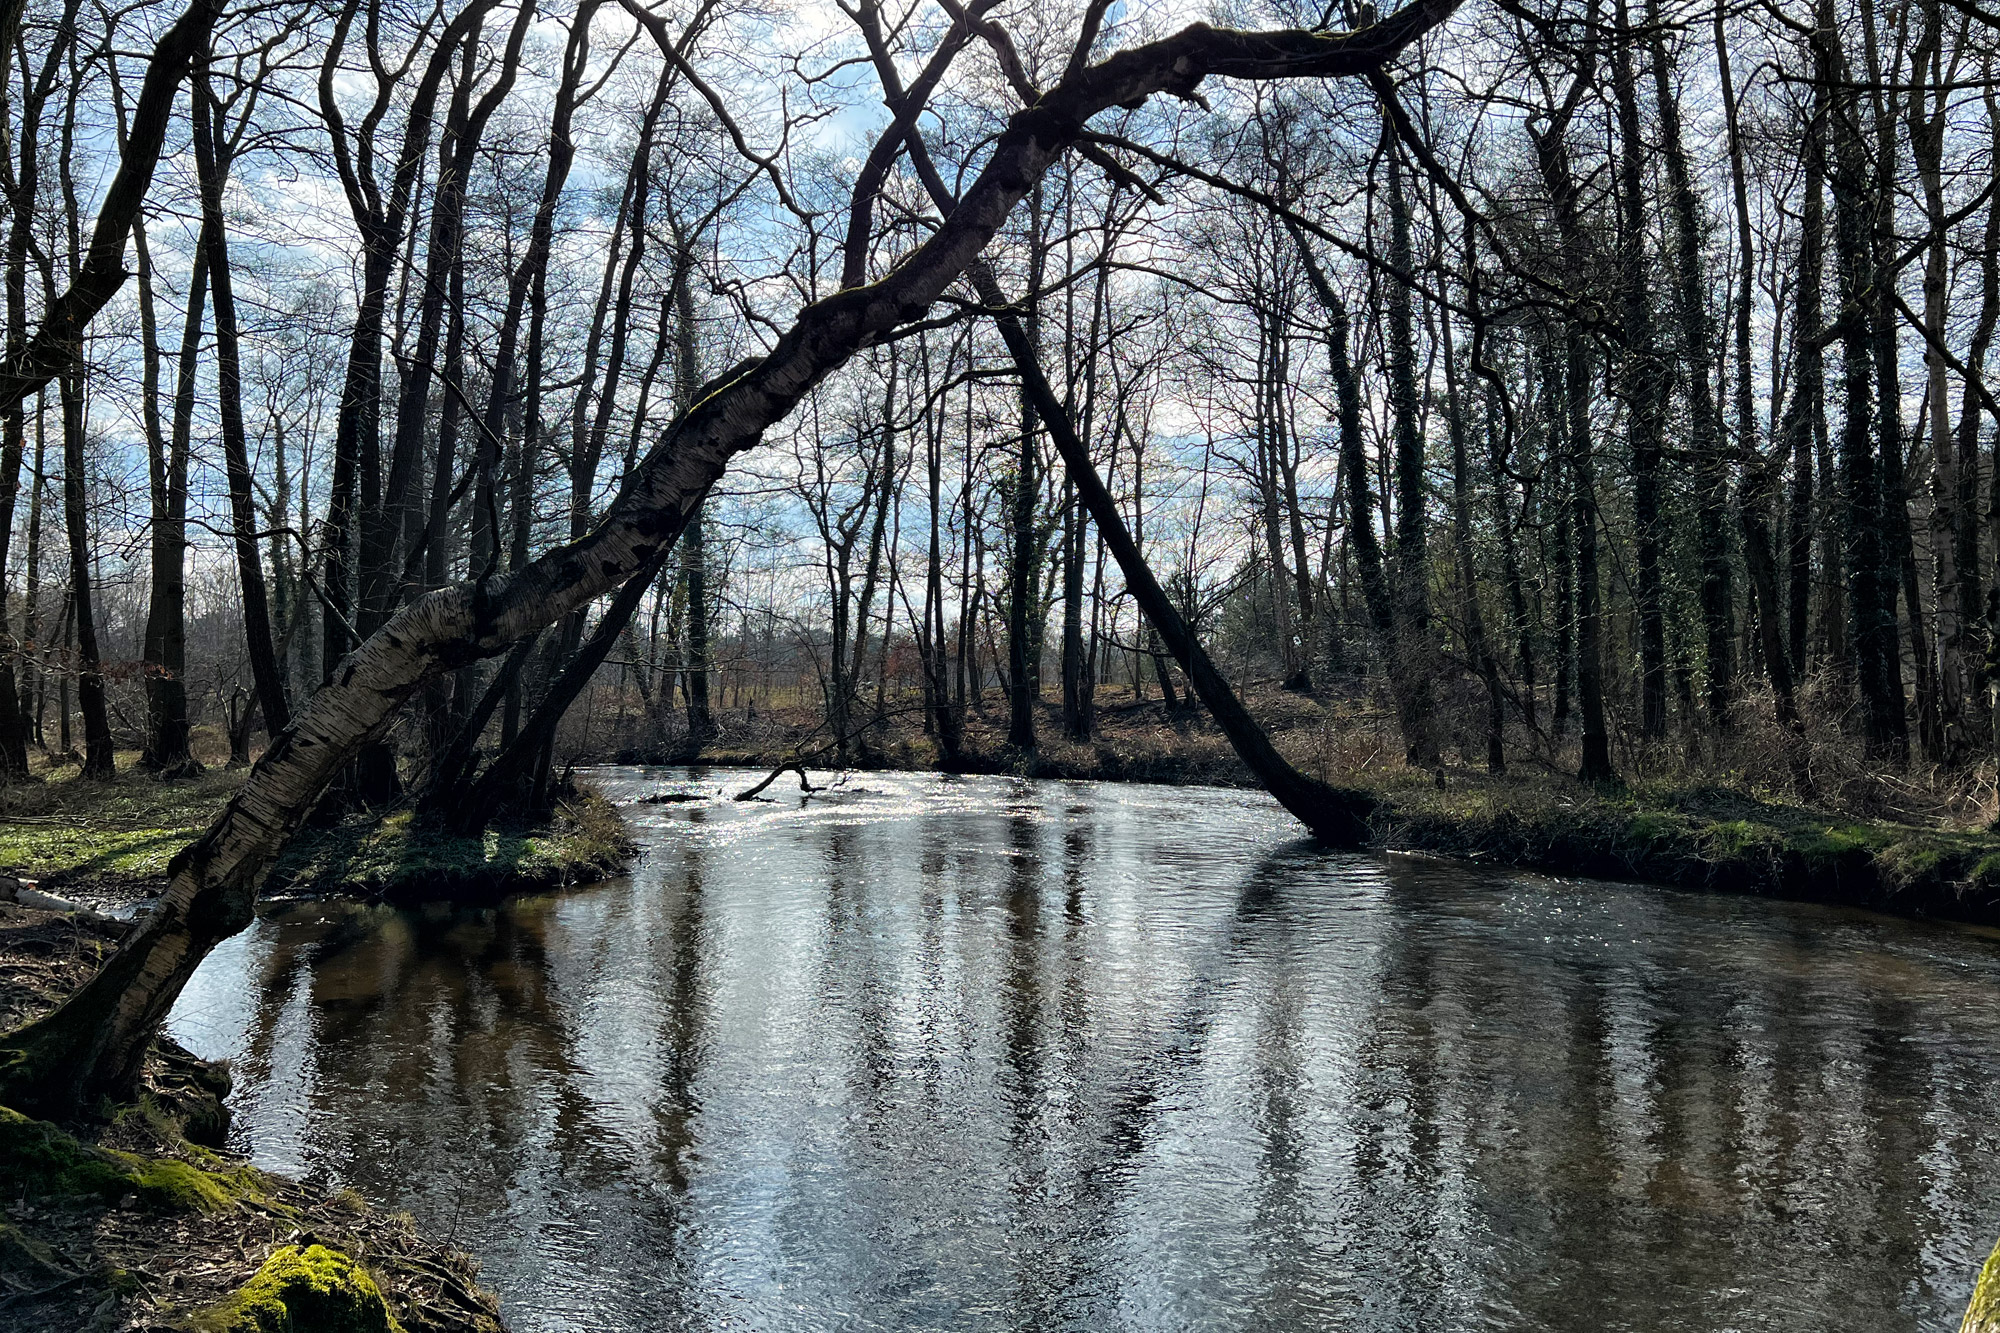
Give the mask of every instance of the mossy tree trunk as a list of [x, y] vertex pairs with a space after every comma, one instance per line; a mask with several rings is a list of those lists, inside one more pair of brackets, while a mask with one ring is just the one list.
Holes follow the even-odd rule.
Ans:
[[1442, 760], [1434, 689], [1440, 663], [1429, 599], [1428, 486], [1426, 471], [1426, 443], [1421, 428], [1411, 278], [1415, 271], [1410, 207], [1391, 113], [1383, 109], [1380, 145], [1388, 176], [1389, 260], [1395, 272], [1387, 282], [1387, 332], [1395, 463], [1394, 559], [1390, 572], [1395, 626], [1389, 668], [1401, 683], [1397, 693], [1407, 760], [1413, 767], [1436, 768]]
[[[1617, 193], [1622, 207], [1617, 248], [1621, 335], [1619, 393], [1625, 404], [1627, 434], [1631, 460], [1640, 666], [1641, 736], [1651, 742], [1665, 737], [1667, 724], [1667, 675], [1662, 554], [1662, 467], [1664, 447], [1664, 389], [1669, 371], [1657, 345], [1649, 285], [1646, 247], [1648, 211], [1643, 185], [1648, 149], [1642, 131], [1633, 56], [1638, 42], [1625, 0], [1616, 0], [1612, 68], [1619, 138]], [[1570, 393], [1588, 395], [1588, 387], [1572, 381]]]

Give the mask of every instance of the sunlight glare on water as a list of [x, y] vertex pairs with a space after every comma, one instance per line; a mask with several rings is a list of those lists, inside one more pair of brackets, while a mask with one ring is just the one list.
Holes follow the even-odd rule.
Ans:
[[1780, 903], [1569, 881], [1317, 850], [1259, 793], [869, 773], [813, 798], [774, 785], [772, 803], [734, 803], [742, 773], [608, 768], [594, 777], [616, 800], [685, 789], [705, 800], [624, 807], [645, 849], [629, 878], [485, 910], [288, 906], [215, 952], [180, 999], [170, 1030], [199, 1054], [233, 1061], [236, 1142], [265, 1167], [347, 1183], [474, 1253], [515, 1330], [1460, 1330], [1952, 1330], [2000, 1220], [2000, 941], [1993, 934]]

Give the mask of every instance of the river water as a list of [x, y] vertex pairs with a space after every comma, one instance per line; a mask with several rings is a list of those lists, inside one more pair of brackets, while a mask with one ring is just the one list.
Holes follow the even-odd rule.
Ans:
[[[627, 879], [487, 910], [401, 911], [308, 903], [264, 919], [207, 959], [170, 1020], [181, 1042], [235, 1064], [235, 1136], [261, 1166], [350, 1184], [476, 1253], [515, 1330], [1534, 1330], [1952, 1330], [2000, 1224], [2000, 935], [1850, 912], [1319, 851], [1262, 795], [1215, 790], [868, 773], [820, 796], [629, 806], [645, 851]], [[613, 768], [595, 775], [611, 796], [740, 790], [741, 774]]]

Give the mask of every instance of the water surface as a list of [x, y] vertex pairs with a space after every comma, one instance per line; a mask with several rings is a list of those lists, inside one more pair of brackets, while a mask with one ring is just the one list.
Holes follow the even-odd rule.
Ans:
[[[300, 905], [263, 920], [209, 958], [172, 1016], [173, 1034], [200, 1053], [233, 1060], [238, 1144], [266, 1167], [350, 1184], [476, 1253], [519, 1333], [565, 1330], [1802, 1330], [1952, 1330], [2000, 1222], [2000, 936], [1759, 900], [1577, 882], [1316, 850], [1263, 796], [1223, 791], [869, 773], [821, 796], [629, 807], [646, 850], [628, 879], [477, 912]], [[617, 769], [597, 775], [613, 796], [742, 788], [740, 774]]]

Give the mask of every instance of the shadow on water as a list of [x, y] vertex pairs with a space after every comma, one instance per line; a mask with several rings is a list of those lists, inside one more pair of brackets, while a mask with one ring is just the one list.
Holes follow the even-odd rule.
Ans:
[[[1276, 811], [1239, 793], [872, 774], [819, 797], [628, 806], [646, 852], [629, 880], [474, 912], [300, 905], [262, 922], [212, 957], [174, 1014], [174, 1033], [198, 1051], [235, 1060], [237, 1134], [262, 1163], [348, 1182], [479, 1253], [516, 1329], [1392, 1330], [1949, 1329], [2000, 1219], [2000, 946], [1979, 934], [1803, 907], [1498, 875], [1476, 869], [1332, 854], [1291, 838]], [[601, 781], [624, 800], [715, 776], [614, 769]]]

